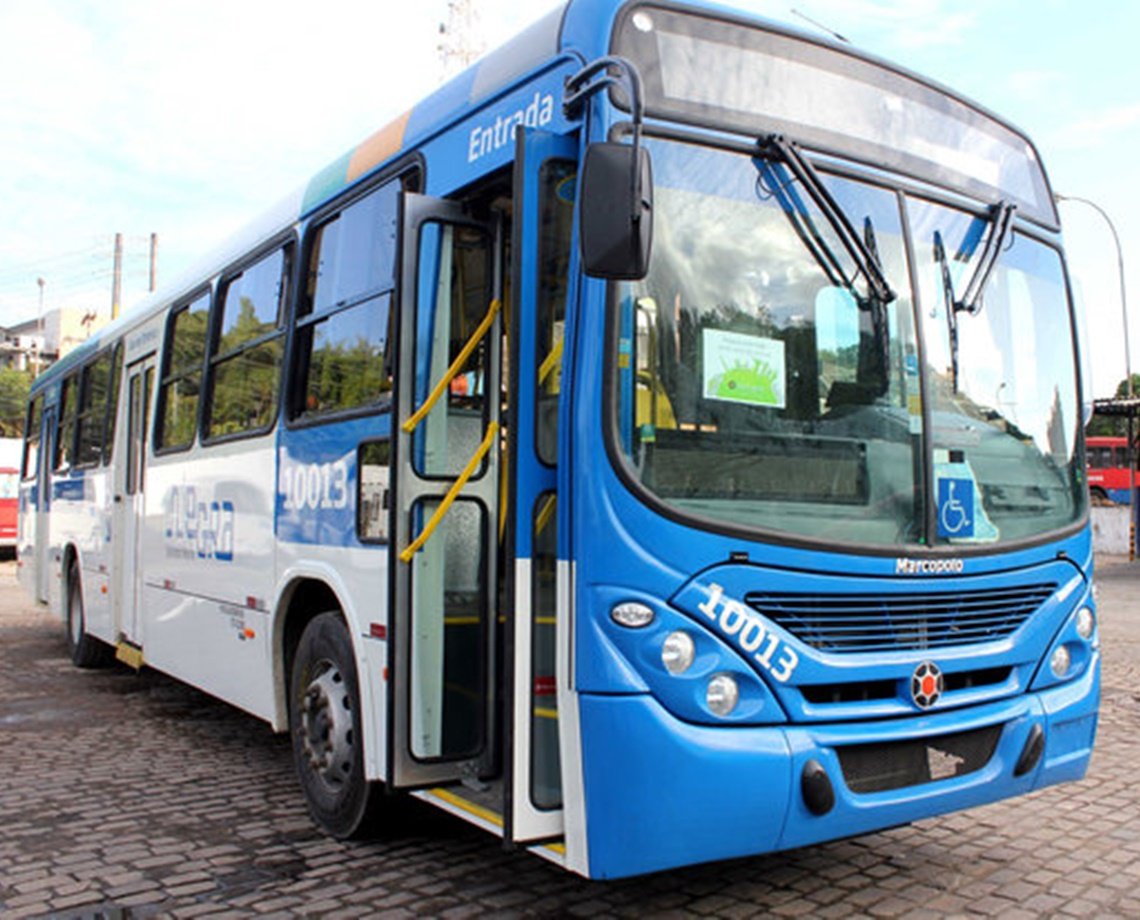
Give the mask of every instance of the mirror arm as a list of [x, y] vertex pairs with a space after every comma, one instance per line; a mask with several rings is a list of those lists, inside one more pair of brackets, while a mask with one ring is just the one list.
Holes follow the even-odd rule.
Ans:
[[[640, 147], [644, 108], [641, 77], [637, 67], [629, 60], [620, 56], [610, 55], [598, 58], [585, 66], [575, 74], [567, 78], [564, 86], [563, 111], [567, 118], [577, 117], [585, 100], [599, 91], [613, 85], [620, 87], [629, 97], [632, 122], [632, 145], [634, 149], [633, 168], [631, 176], [631, 220], [636, 223], [640, 221], [642, 209], [642, 190], [640, 186], [640, 170], [636, 167], [640, 160]], [[593, 79], [601, 73], [600, 79]]]

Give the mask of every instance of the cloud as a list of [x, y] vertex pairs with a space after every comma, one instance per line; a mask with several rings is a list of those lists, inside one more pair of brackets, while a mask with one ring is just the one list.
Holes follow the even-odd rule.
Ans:
[[1094, 149], [1119, 140], [1119, 136], [1140, 124], [1140, 102], [1109, 107], [1070, 123], [1057, 132], [1056, 146], [1069, 149]]

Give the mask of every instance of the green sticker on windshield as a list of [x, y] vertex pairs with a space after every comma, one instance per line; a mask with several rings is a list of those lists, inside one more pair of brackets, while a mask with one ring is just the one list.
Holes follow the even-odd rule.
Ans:
[[786, 407], [786, 374], [784, 342], [777, 340], [706, 328], [702, 333], [703, 394], [705, 398], [782, 409]]

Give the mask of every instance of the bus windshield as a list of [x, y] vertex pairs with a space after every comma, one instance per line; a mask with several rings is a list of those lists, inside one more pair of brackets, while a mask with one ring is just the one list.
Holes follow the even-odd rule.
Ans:
[[916, 341], [897, 198], [886, 189], [835, 177], [824, 179], [851, 224], [867, 238], [896, 297], [886, 304], [849, 280], [858, 277], [854, 265], [828, 266], [842, 250], [832, 227], [794, 186], [780, 163], [692, 144], [650, 139], [656, 186], [654, 251], [647, 279], [621, 289], [619, 315], [616, 404], [619, 439], [638, 480], [660, 499], [689, 514], [733, 525], [883, 545], [919, 543], [923, 527], [921, 412]]
[[[719, 527], [768, 530], [791, 536], [872, 547], [987, 544], [1030, 538], [1071, 525], [1083, 512], [1081, 472], [1074, 463], [1079, 420], [1073, 342], [1060, 257], [1057, 251], [1019, 233], [1009, 234], [972, 313], [946, 300], [946, 271], [955, 290], [966, 289], [995, 222], [920, 200], [908, 201], [923, 314], [920, 351], [898, 196], [890, 189], [825, 173], [822, 179], [848, 219], [866, 240], [897, 298], [885, 303], [863, 285], [854, 265], [828, 265], [842, 250], [831, 227], [776, 161], [683, 142], [650, 138], [656, 186], [654, 250], [647, 278], [617, 289], [612, 416], [628, 474], [672, 510]], [[930, 410], [924, 413], [919, 354], [924, 354]]]

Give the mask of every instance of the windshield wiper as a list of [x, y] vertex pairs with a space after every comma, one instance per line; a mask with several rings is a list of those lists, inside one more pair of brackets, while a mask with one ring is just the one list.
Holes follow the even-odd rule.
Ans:
[[[982, 308], [982, 295], [1000, 256], [1001, 251], [1011, 231], [1016, 204], [1003, 200], [992, 208], [991, 229], [962, 299], [958, 299], [955, 293], [941, 231], [935, 230], [933, 236], [933, 257], [939, 267], [943, 297], [947, 318], [953, 391], [957, 393], [959, 374], [959, 342], [957, 313], [965, 312], [972, 316], [977, 314]], [[965, 242], [955, 258], [969, 258]]]
[[951, 364], [952, 383], [953, 393], [958, 391], [959, 368], [958, 327], [957, 313], [959, 308], [954, 292], [953, 285], [941, 232], [935, 229], [933, 236], [933, 258], [939, 266], [944, 305], [947, 319]]
[[[775, 153], [786, 165], [792, 175], [808, 193], [832, 228], [855, 266], [856, 271], [864, 277], [871, 301], [884, 305], [895, 299], [895, 292], [891, 289], [875, 253], [860, 236], [841, 207], [824, 185], [815, 169], [803, 155], [795, 143], [778, 134], [772, 134], [758, 140], [762, 156], [769, 157]], [[847, 278], [837, 257], [815, 227], [802, 203], [786, 195], [787, 203], [782, 201], [788, 214], [792, 215], [786, 204], [794, 204], [797, 215], [805, 225], [802, 229], [797, 224], [797, 231], [834, 285], [841, 278], [843, 287], [851, 289], [851, 281]]]
[[[982, 307], [982, 295], [1000, 256], [1003, 247], [1011, 232], [1016, 205], [1004, 199], [992, 208], [991, 229], [978, 262], [960, 301], [954, 301], [954, 311], [964, 311], [975, 316]], [[943, 252], [943, 265], [945, 271], [945, 257]]]

